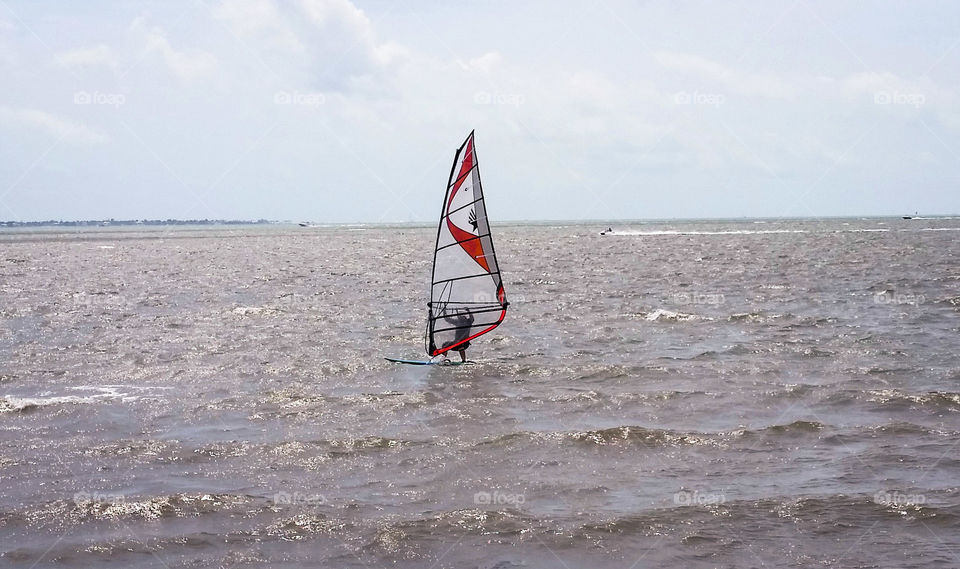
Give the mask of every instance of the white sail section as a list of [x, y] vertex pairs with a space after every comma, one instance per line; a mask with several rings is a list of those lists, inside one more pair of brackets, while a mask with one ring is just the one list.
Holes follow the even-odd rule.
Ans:
[[456, 153], [440, 217], [434, 259], [427, 331], [427, 354], [434, 356], [455, 349], [466, 348], [472, 339], [492, 330], [501, 323], [506, 313], [507, 303], [494, 250], [487, 217], [474, 144], [474, 135], [472, 131]]

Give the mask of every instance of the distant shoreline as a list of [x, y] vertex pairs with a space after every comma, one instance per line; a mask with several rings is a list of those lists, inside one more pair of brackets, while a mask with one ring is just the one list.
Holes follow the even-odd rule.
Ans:
[[[67, 221], [61, 220], [23, 221], [0, 221], [0, 228], [83, 228], [130, 227], [207, 226], [268, 225], [287, 225], [307, 228], [401, 226], [419, 227], [434, 225], [434, 221], [378, 222], [304, 222], [270, 220], [264, 219], [250, 220], [196, 219], [185, 220], [171, 219], [162, 220], [134, 219], [129, 220], [104, 219]], [[856, 220], [876, 219], [881, 220], [904, 220], [900, 215], [864, 215], [860, 216], [778, 217], [686, 218], [677, 218], [565, 220], [503, 220], [495, 223], [502, 226], [523, 225], [602, 225], [606, 226], [619, 225], [678, 223], [725, 223], [748, 222], [778, 222], [851, 219]], [[912, 218], [918, 220], [957, 219], [960, 214], [940, 214]]]
[[134, 226], [159, 226], [182, 225], [253, 225], [287, 223], [292, 222], [279, 222], [262, 219], [254, 221], [248, 220], [211, 220], [207, 219], [191, 220], [177, 220], [173, 219], [161, 220], [123, 220], [107, 219], [105, 220], [85, 220], [71, 221], [55, 220], [33, 221], [0, 221], [0, 227], [111, 227]]

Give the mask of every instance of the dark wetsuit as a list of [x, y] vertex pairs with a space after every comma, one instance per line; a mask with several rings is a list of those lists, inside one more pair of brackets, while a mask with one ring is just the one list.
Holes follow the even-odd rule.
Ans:
[[443, 348], [447, 348], [454, 345], [456, 350], [465, 350], [470, 346], [469, 342], [457, 345], [460, 342], [467, 339], [470, 335], [471, 328], [474, 321], [474, 316], [469, 312], [463, 312], [444, 317], [444, 320], [459, 328], [455, 332], [455, 338], [450, 342], [444, 343]]

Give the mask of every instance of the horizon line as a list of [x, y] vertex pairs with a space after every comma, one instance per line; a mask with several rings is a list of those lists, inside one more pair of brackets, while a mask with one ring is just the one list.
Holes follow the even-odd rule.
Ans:
[[[0, 227], [75, 225], [98, 225], [103, 226], [148, 225], [152, 226], [177, 225], [287, 225], [325, 226], [352, 225], [386, 226], [397, 225], [434, 224], [433, 220], [362, 221], [358, 220], [347, 221], [275, 220], [263, 218], [255, 219], [177, 219], [173, 218], [161, 219], [138, 218], [124, 219], [109, 218], [99, 219], [66, 220], [62, 219], [32, 220], [0, 220]], [[960, 217], [958, 213], [939, 213], [935, 214], [893, 214], [875, 215], [865, 214], [806, 216], [757, 216], [711, 217], [615, 218], [568, 219], [503, 219], [494, 223], [520, 224], [525, 223], [537, 224], [554, 223], [596, 224], [667, 222], [726, 221], [806, 220], [827, 219], [896, 219], [900, 220], [917, 219], [931, 219]]]

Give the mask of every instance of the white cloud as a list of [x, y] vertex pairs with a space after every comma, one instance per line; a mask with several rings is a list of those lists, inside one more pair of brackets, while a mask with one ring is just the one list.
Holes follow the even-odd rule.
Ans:
[[[379, 41], [369, 17], [348, 0], [299, 0], [295, 2], [277, 2], [273, 0], [223, 0], [212, 11], [213, 15], [278, 78], [309, 89], [321, 88], [330, 91], [344, 91], [369, 85], [371, 77], [385, 79], [384, 71], [409, 55], [409, 50], [397, 43]], [[383, 90], [382, 82], [372, 90]]]
[[925, 100], [944, 94], [928, 78], [916, 81], [904, 79], [893, 73], [885, 71], [881, 72], [857, 72], [844, 78], [841, 82], [842, 88], [847, 94], [876, 96], [878, 94], [900, 94], [923, 95]]
[[300, 7], [311, 23], [325, 35], [332, 47], [341, 54], [349, 52], [355, 44], [359, 44], [365, 56], [372, 62], [378, 65], [387, 65], [409, 53], [404, 47], [395, 43], [378, 43], [371, 23], [364, 12], [347, 0], [301, 0]]
[[305, 52], [305, 47], [282, 15], [275, 2], [271, 0], [224, 0], [212, 10], [213, 15], [224, 22], [234, 35], [240, 38], [254, 38], [263, 39], [277, 47], [298, 53]]
[[56, 62], [60, 65], [65, 67], [84, 66], [95, 66], [100, 65], [112, 68], [117, 67], [117, 61], [111, 48], [106, 45], [101, 44], [96, 46], [87, 48], [82, 48], [61, 53], [56, 56]]
[[466, 71], [477, 71], [485, 73], [490, 73], [501, 63], [502, 57], [499, 52], [493, 51], [472, 59], [466, 62], [458, 59], [457, 64]]
[[59, 117], [47, 112], [35, 109], [15, 108], [0, 106], [0, 123], [25, 125], [38, 128], [56, 136], [75, 143], [100, 144], [110, 140], [105, 134], [79, 123]]
[[930, 110], [946, 125], [952, 128], [960, 128], [960, 113], [954, 103], [956, 99], [954, 92], [935, 83], [928, 77], [916, 79], [907, 79], [888, 71], [881, 72], [862, 72], [851, 74], [838, 82], [843, 93], [850, 98], [860, 101], [874, 103], [877, 109], [895, 113], [903, 117], [911, 117], [921, 110]]
[[183, 80], [189, 80], [208, 75], [217, 67], [217, 57], [203, 50], [179, 50], [173, 47], [161, 28], [155, 27], [143, 31], [144, 18], [137, 18], [131, 27], [134, 31], [142, 31], [147, 53], [159, 53], [167, 67], [179, 78]]
[[[15, 55], [13, 48], [6, 43], [6, 38], [0, 35], [0, 63], [12, 65], [17, 63], [18, 59]], [[16, 29], [14, 25], [6, 20], [0, 19], [0, 34], [5, 34], [3, 33], [13, 31]]]
[[663, 68], [684, 74], [696, 76], [703, 79], [720, 83], [726, 91], [743, 95], [772, 98], [791, 99], [795, 93], [789, 81], [779, 76], [750, 73], [736, 69], [697, 55], [675, 52], [661, 51], [654, 54], [655, 61]]

